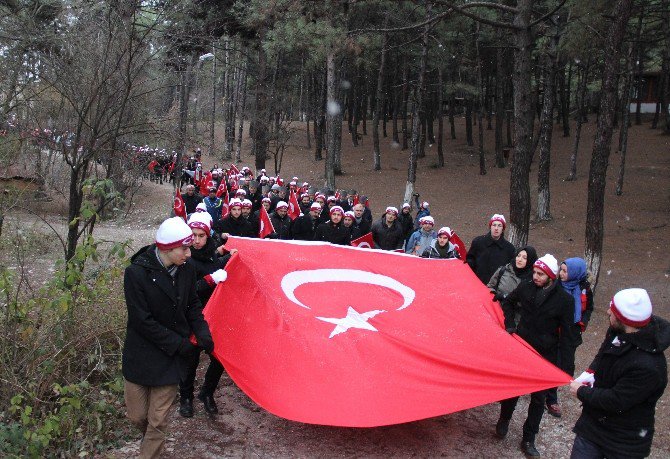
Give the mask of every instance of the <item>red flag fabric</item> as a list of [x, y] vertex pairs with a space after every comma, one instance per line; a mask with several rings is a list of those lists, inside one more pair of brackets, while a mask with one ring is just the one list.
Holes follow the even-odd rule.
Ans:
[[239, 174], [240, 173], [239, 169], [234, 165], [236, 164], [231, 163], [229, 170], [229, 176], [231, 172], [235, 174]]
[[374, 242], [371, 231], [368, 233], [352, 241], [350, 245], [355, 247], [364, 248], [374, 248]]
[[229, 213], [229, 195], [230, 194], [226, 193], [224, 199], [223, 197], [222, 207], [221, 218], [223, 219], [227, 217]]
[[211, 171], [208, 171], [201, 180], [199, 186], [200, 192], [203, 196], [207, 196], [209, 192], [208, 189], [213, 186], [212, 174]]
[[227, 194], [226, 183], [226, 182], [225, 178], [222, 178], [220, 183], [217, 189], [216, 196], [220, 198], [224, 193]]
[[458, 235], [454, 232], [452, 230], [452, 234], [450, 238], [450, 242], [454, 245], [459, 255], [460, 258], [464, 263], [466, 260], [467, 251], [465, 245]]
[[175, 216], [178, 216], [182, 218], [186, 221], [187, 219], [187, 215], [184, 202], [180, 192], [180, 188], [176, 188], [176, 191], [174, 199], [173, 208]]
[[291, 219], [292, 220], [296, 219], [300, 214], [301, 211], [300, 208], [295, 191], [292, 189], [290, 193], [288, 205], [289, 205], [288, 214]]
[[568, 383], [571, 378], [544, 359], [518, 337], [506, 333], [501, 308], [493, 302], [490, 293], [466, 265], [457, 261], [427, 259], [384, 251], [366, 250], [317, 242], [284, 241], [230, 237], [227, 247], [239, 250], [227, 264], [228, 280], [218, 285], [204, 311], [215, 341], [215, 354], [236, 384], [255, 402], [273, 414], [298, 422], [351, 427], [369, 427], [401, 423], [437, 416]]
[[354, 195], [352, 202], [353, 206], [357, 205], [359, 202], [359, 197], [358, 195]]
[[262, 239], [266, 237], [266, 236], [275, 232], [275, 230], [267, 212], [264, 206], [261, 206], [259, 213], [259, 233], [258, 237]]

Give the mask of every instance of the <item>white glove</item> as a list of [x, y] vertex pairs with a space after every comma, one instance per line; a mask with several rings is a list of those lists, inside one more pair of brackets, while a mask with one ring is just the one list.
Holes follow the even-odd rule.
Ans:
[[586, 371], [585, 371], [573, 381], [578, 382], [584, 385], [588, 385], [589, 387], [593, 387], [594, 382], [595, 384], [595, 379], [594, 374]]
[[220, 282], [224, 282], [227, 278], [227, 273], [226, 271], [222, 269], [217, 269], [219, 270], [214, 271], [211, 275], [212, 280], [218, 285]]

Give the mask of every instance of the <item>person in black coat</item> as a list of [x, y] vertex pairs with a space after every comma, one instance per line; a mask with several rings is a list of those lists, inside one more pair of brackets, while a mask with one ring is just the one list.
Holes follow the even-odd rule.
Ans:
[[[196, 289], [201, 302], [204, 308], [218, 282], [226, 281], [227, 274], [223, 269], [230, 257], [237, 250], [227, 251], [223, 245], [217, 246], [215, 241], [210, 237], [210, 222], [203, 213], [196, 213], [189, 218], [188, 225], [193, 232], [194, 240], [191, 250], [191, 256], [186, 263], [195, 267], [197, 279]], [[210, 353], [210, 361], [198, 398], [203, 402], [206, 412], [210, 414], [217, 414], [218, 410], [214, 398], [214, 394], [223, 373], [223, 365]], [[187, 370], [179, 385], [180, 399], [179, 414], [184, 417], [192, 417], [194, 413], [193, 407], [194, 387], [196, 372], [200, 359], [200, 352], [194, 352], [188, 363]]]
[[293, 221], [292, 230], [293, 238], [297, 240], [305, 240], [309, 241], [313, 240], [318, 223], [318, 219], [321, 212], [321, 206], [315, 202], [310, 207], [308, 213], [300, 216]]
[[354, 225], [357, 229], [357, 232], [363, 235], [368, 234], [371, 230], [371, 221], [366, 218], [364, 218], [366, 209], [364, 205], [359, 203], [353, 206], [354, 217]]
[[[574, 364], [574, 353], [577, 341], [577, 333], [573, 323], [573, 298], [557, 284], [558, 264], [554, 257], [548, 254], [536, 260], [533, 266], [533, 276], [531, 281], [522, 281], [502, 302], [506, 330], [511, 333], [516, 333], [547, 360], [567, 372]], [[526, 421], [523, 426], [521, 449], [527, 457], [536, 457], [540, 455], [534, 444], [544, 411], [546, 391], [532, 392]], [[501, 413], [496, 428], [496, 435], [503, 439], [507, 433], [510, 421], [519, 397], [514, 397], [501, 402]], [[561, 356], [560, 363], [558, 359], [559, 349]], [[518, 313], [518, 323], [515, 321]]]
[[515, 256], [515, 249], [513, 245], [504, 238], [504, 231], [506, 226], [506, 222], [504, 216], [499, 214], [494, 214], [489, 221], [490, 232], [484, 235], [476, 237], [472, 242], [470, 249], [467, 254], [466, 261], [480, 280], [486, 285], [499, 267], [504, 265], [511, 261]]
[[185, 187], [185, 193], [182, 193], [181, 196], [184, 202], [186, 213], [189, 215], [196, 211], [196, 207], [199, 203], [203, 202], [203, 198], [200, 194], [195, 192], [195, 186], [190, 184]]
[[128, 314], [126, 334], [122, 355], [122, 373], [125, 381], [124, 390], [128, 417], [143, 433], [140, 449], [140, 457], [157, 457], [162, 450], [165, 442], [169, 410], [177, 392], [177, 385], [184, 375], [188, 360], [197, 348], [188, 338], [194, 333], [198, 347], [212, 353], [214, 346], [208, 326], [202, 315], [202, 306], [196, 291], [196, 272], [194, 267], [185, 263], [190, 255], [190, 246], [193, 240], [192, 231], [180, 217], [173, 217], [163, 222], [157, 231], [155, 244], [144, 247], [134, 255], [124, 273], [124, 292]]
[[350, 245], [350, 231], [342, 225], [343, 211], [341, 207], [337, 206], [333, 206], [330, 210], [330, 220], [324, 223], [321, 223], [316, 229], [314, 240], [319, 241], [324, 241], [339, 245]]
[[240, 200], [234, 197], [229, 204], [229, 215], [223, 219], [215, 222], [213, 226], [215, 231], [220, 234], [223, 239], [227, 238], [228, 236], [251, 237], [257, 237], [258, 233], [253, 230], [251, 223], [242, 216], [242, 204]]
[[275, 231], [274, 238], [284, 240], [292, 239], [292, 221], [288, 214], [288, 204], [284, 201], [280, 201], [276, 206], [274, 212], [269, 216]]
[[403, 235], [403, 230], [397, 219], [398, 212], [396, 207], [387, 207], [385, 213], [380, 220], [375, 221], [371, 229], [372, 235], [376, 248], [384, 250], [394, 250], [402, 248], [404, 242]]
[[414, 231], [414, 222], [413, 218], [411, 214], [411, 207], [409, 203], [404, 203], [399, 214], [397, 219], [401, 225], [403, 232], [404, 241], [407, 242]]
[[643, 288], [624, 289], [613, 296], [608, 312], [610, 325], [600, 349], [588, 370], [570, 384], [570, 391], [582, 404], [582, 412], [574, 427], [575, 437], [571, 457], [643, 458], [650, 454], [654, 431], [656, 404], [663, 394], [668, 382], [667, 364], [664, 352], [670, 345], [670, 322], [652, 314], [651, 300]]

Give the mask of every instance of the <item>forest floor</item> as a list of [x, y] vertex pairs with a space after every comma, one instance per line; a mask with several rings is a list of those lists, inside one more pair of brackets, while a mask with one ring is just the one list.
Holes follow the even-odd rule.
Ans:
[[[256, 406], [225, 374], [216, 395], [221, 414], [209, 418], [197, 400], [195, 418], [183, 419], [174, 410], [165, 457], [183, 458], [252, 457], [523, 457], [518, 446], [529, 397], [522, 397], [505, 440], [496, 440], [492, 434], [500, 410], [496, 403], [448, 415], [400, 425], [365, 429], [341, 428], [303, 424], [281, 419]], [[619, 132], [615, 131], [605, 199], [605, 233], [601, 273], [595, 298], [595, 311], [575, 359], [578, 373], [592, 361], [609, 323], [606, 312], [610, 298], [621, 288], [637, 286], [648, 289], [657, 314], [670, 319], [670, 136], [664, 136], [646, 124], [630, 128], [624, 194], [618, 197], [613, 193], [621, 156], [615, 151]], [[494, 213], [507, 213], [509, 206], [509, 168], [497, 169], [493, 163], [493, 131], [486, 131], [487, 175], [479, 175], [478, 149], [466, 146], [463, 120], [457, 120], [457, 140], [445, 139], [445, 168], [437, 168], [437, 145], [427, 146], [426, 157], [419, 160], [416, 189], [428, 202], [437, 227], [450, 225], [468, 245], [475, 236], [486, 233], [488, 218]], [[565, 182], [574, 138], [564, 138], [558, 125], [554, 131], [551, 180], [551, 222], [531, 222], [529, 241], [540, 254], [553, 253], [558, 260], [583, 255], [588, 174], [595, 124], [584, 125], [575, 182]], [[389, 138], [382, 138], [382, 171], [372, 171], [372, 136], [365, 136], [358, 147], [353, 147], [344, 129], [342, 162], [345, 175], [336, 177], [338, 188], [355, 190], [370, 197], [372, 213], [377, 219], [387, 205], [402, 205], [409, 153], [392, 144]], [[172, 187], [147, 182], [135, 196], [134, 208], [126, 219], [98, 224], [95, 236], [111, 240], [133, 239], [134, 249], [153, 241], [155, 229], [172, 207]], [[536, 444], [545, 457], [568, 458], [574, 437], [572, 430], [581, 408], [563, 387], [559, 392], [564, 417], [558, 419], [545, 414]], [[280, 175], [286, 179], [294, 175], [313, 184], [323, 184], [324, 161], [315, 161], [313, 151], [306, 148], [304, 125], [300, 126], [284, 156]], [[657, 404], [655, 437], [651, 458], [670, 457], [670, 389]], [[122, 458], [136, 456], [140, 437], [117, 449], [106, 453], [104, 457]], [[531, 174], [531, 196], [536, 203], [537, 160]], [[245, 147], [242, 165], [253, 166], [253, 159]], [[205, 167], [210, 167], [217, 161], [205, 157]], [[268, 170], [272, 175], [272, 160], [268, 160]]]

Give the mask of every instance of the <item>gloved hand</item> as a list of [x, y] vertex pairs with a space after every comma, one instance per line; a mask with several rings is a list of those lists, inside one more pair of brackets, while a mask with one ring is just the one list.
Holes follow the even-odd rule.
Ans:
[[584, 322], [580, 321], [579, 320], [578, 324], [582, 333], [586, 330], [586, 324]]
[[214, 348], [214, 344], [211, 338], [207, 337], [205, 338], [200, 338], [198, 341], [199, 347], [209, 354], [211, 354]]
[[501, 303], [506, 299], [507, 295], [505, 294], [500, 293], [496, 293], [493, 298], [494, 300], [499, 302]]
[[220, 282], [224, 282], [227, 278], [227, 273], [224, 269], [219, 269], [210, 274], [209, 274], [204, 277], [208, 284], [212, 286], [217, 286]]
[[593, 386], [595, 382], [595, 378], [593, 372], [590, 370], [586, 370], [577, 378], [574, 381], [590, 387], [594, 387]]
[[197, 348], [193, 345], [189, 339], [183, 339], [177, 351], [177, 354], [181, 356], [186, 356], [194, 352]]

